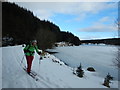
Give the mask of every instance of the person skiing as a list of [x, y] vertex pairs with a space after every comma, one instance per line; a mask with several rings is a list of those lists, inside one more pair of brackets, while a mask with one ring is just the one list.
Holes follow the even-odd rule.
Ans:
[[32, 62], [34, 58], [35, 49], [36, 51], [39, 55], [43, 52], [41, 52], [38, 50], [37, 41], [38, 40], [32, 40], [30, 44], [26, 45], [27, 46], [23, 49], [26, 57], [27, 63], [27, 73], [30, 74], [32, 63]]

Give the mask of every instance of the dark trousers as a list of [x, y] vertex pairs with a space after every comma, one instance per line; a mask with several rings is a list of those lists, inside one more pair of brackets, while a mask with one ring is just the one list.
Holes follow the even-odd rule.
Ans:
[[26, 56], [27, 64], [27, 72], [29, 73], [31, 70], [32, 63], [34, 56]]

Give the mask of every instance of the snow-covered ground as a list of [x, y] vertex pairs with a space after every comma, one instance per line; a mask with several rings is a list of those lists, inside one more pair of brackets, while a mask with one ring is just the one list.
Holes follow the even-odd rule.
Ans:
[[[36, 81], [27, 74], [26, 73], [23, 69], [22, 66], [27, 64], [26, 63], [25, 56], [22, 64], [21, 61], [24, 55], [23, 51], [23, 47], [21, 46], [14, 46], [12, 47], [6, 47], [0, 48], [1, 50], [2, 48], [2, 88], [106, 88], [106, 87], [102, 85], [104, 78], [102, 77], [97, 76], [97, 73], [99, 72], [89, 72], [85, 70], [85, 76], [82, 78], [80, 78], [75, 75], [73, 75], [73, 68], [67, 66], [57, 58], [55, 56], [48, 54], [46, 56], [39, 64], [39, 57], [36, 53], [33, 63], [32, 70], [38, 73], [38, 75], [40, 79], [40, 81]], [[110, 84], [111, 88], [118, 88], [118, 81], [112, 81], [114, 82]], [[74, 49], [70, 47], [71, 52], [75, 50]], [[77, 57], [74, 54], [73, 52], [73, 57]], [[79, 53], [75, 53], [81, 57]], [[69, 47], [67, 49], [69, 52]], [[69, 56], [69, 58], [73, 58], [70, 56]], [[61, 47], [61, 51], [63, 49]], [[58, 48], [59, 50], [60, 50], [60, 48]], [[65, 47], [64, 50], [66, 50]], [[88, 60], [87, 60], [88, 62], [90, 61]], [[76, 50], [78, 50], [77, 48]], [[59, 52], [61, 53], [63, 52]], [[65, 58], [65, 55], [64, 56]]]

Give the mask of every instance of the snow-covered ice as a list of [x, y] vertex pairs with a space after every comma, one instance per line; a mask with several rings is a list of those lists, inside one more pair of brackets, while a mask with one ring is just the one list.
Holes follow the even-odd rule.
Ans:
[[[21, 46], [14, 46], [10, 47], [3, 47], [2, 54], [2, 88], [106, 88], [106, 87], [102, 85], [104, 78], [102, 77], [96, 76], [98, 75], [97, 73], [99, 72], [89, 72], [84, 69], [85, 71], [85, 76], [82, 78], [80, 78], [75, 75], [73, 75], [73, 68], [67, 66], [61, 61], [53, 55], [47, 54], [45, 58], [39, 63], [39, 58], [40, 58], [36, 53], [35, 55], [32, 68], [33, 71], [37, 72], [40, 79], [40, 81], [36, 81], [28, 75], [26, 73], [21, 66], [26, 65], [26, 61], [24, 56], [23, 63], [22, 65], [21, 61], [24, 55], [23, 51], [23, 47]], [[114, 82], [110, 84], [111, 88], [118, 88], [118, 81], [111, 81]], [[74, 51], [73, 47], [71, 50], [72, 51]], [[69, 58], [71, 58], [71, 55], [70, 57], [68, 53]], [[78, 55], [80, 56], [79, 52]], [[62, 48], [61, 49], [62, 51]], [[74, 56], [74, 53], [73, 54]]]
[[114, 62], [118, 54], [118, 47], [114, 46], [100, 45], [83, 45], [79, 46], [65, 47], [56, 47], [58, 48], [47, 50], [50, 51], [57, 52], [59, 53], [55, 53], [55, 56], [63, 61], [69, 65], [69, 66], [74, 67], [78, 67], [81, 62], [83, 66], [86, 70], [89, 67], [94, 67], [99, 74], [100, 76], [104, 77], [106, 76], [108, 72], [115, 78], [113, 79], [118, 79], [118, 69], [113, 62]]

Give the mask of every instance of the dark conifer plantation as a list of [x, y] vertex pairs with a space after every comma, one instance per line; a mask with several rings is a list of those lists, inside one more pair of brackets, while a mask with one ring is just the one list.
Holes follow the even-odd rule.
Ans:
[[32, 12], [13, 3], [3, 2], [2, 5], [2, 25], [3, 29], [2, 32], [3, 46], [9, 45], [22, 44], [27, 43], [31, 40], [33, 39], [37, 39], [38, 40], [38, 44], [41, 48], [42, 49], [50, 48], [55, 42], [59, 42], [64, 41], [72, 43], [75, 45], [79, 45], [80, 43], [80, 42], [79, 38], [73, 35], [72, 33], [68, 32], [61, 32], [59, 27], [51, 22], [49, 21], [41, 20], [34, 16]]

